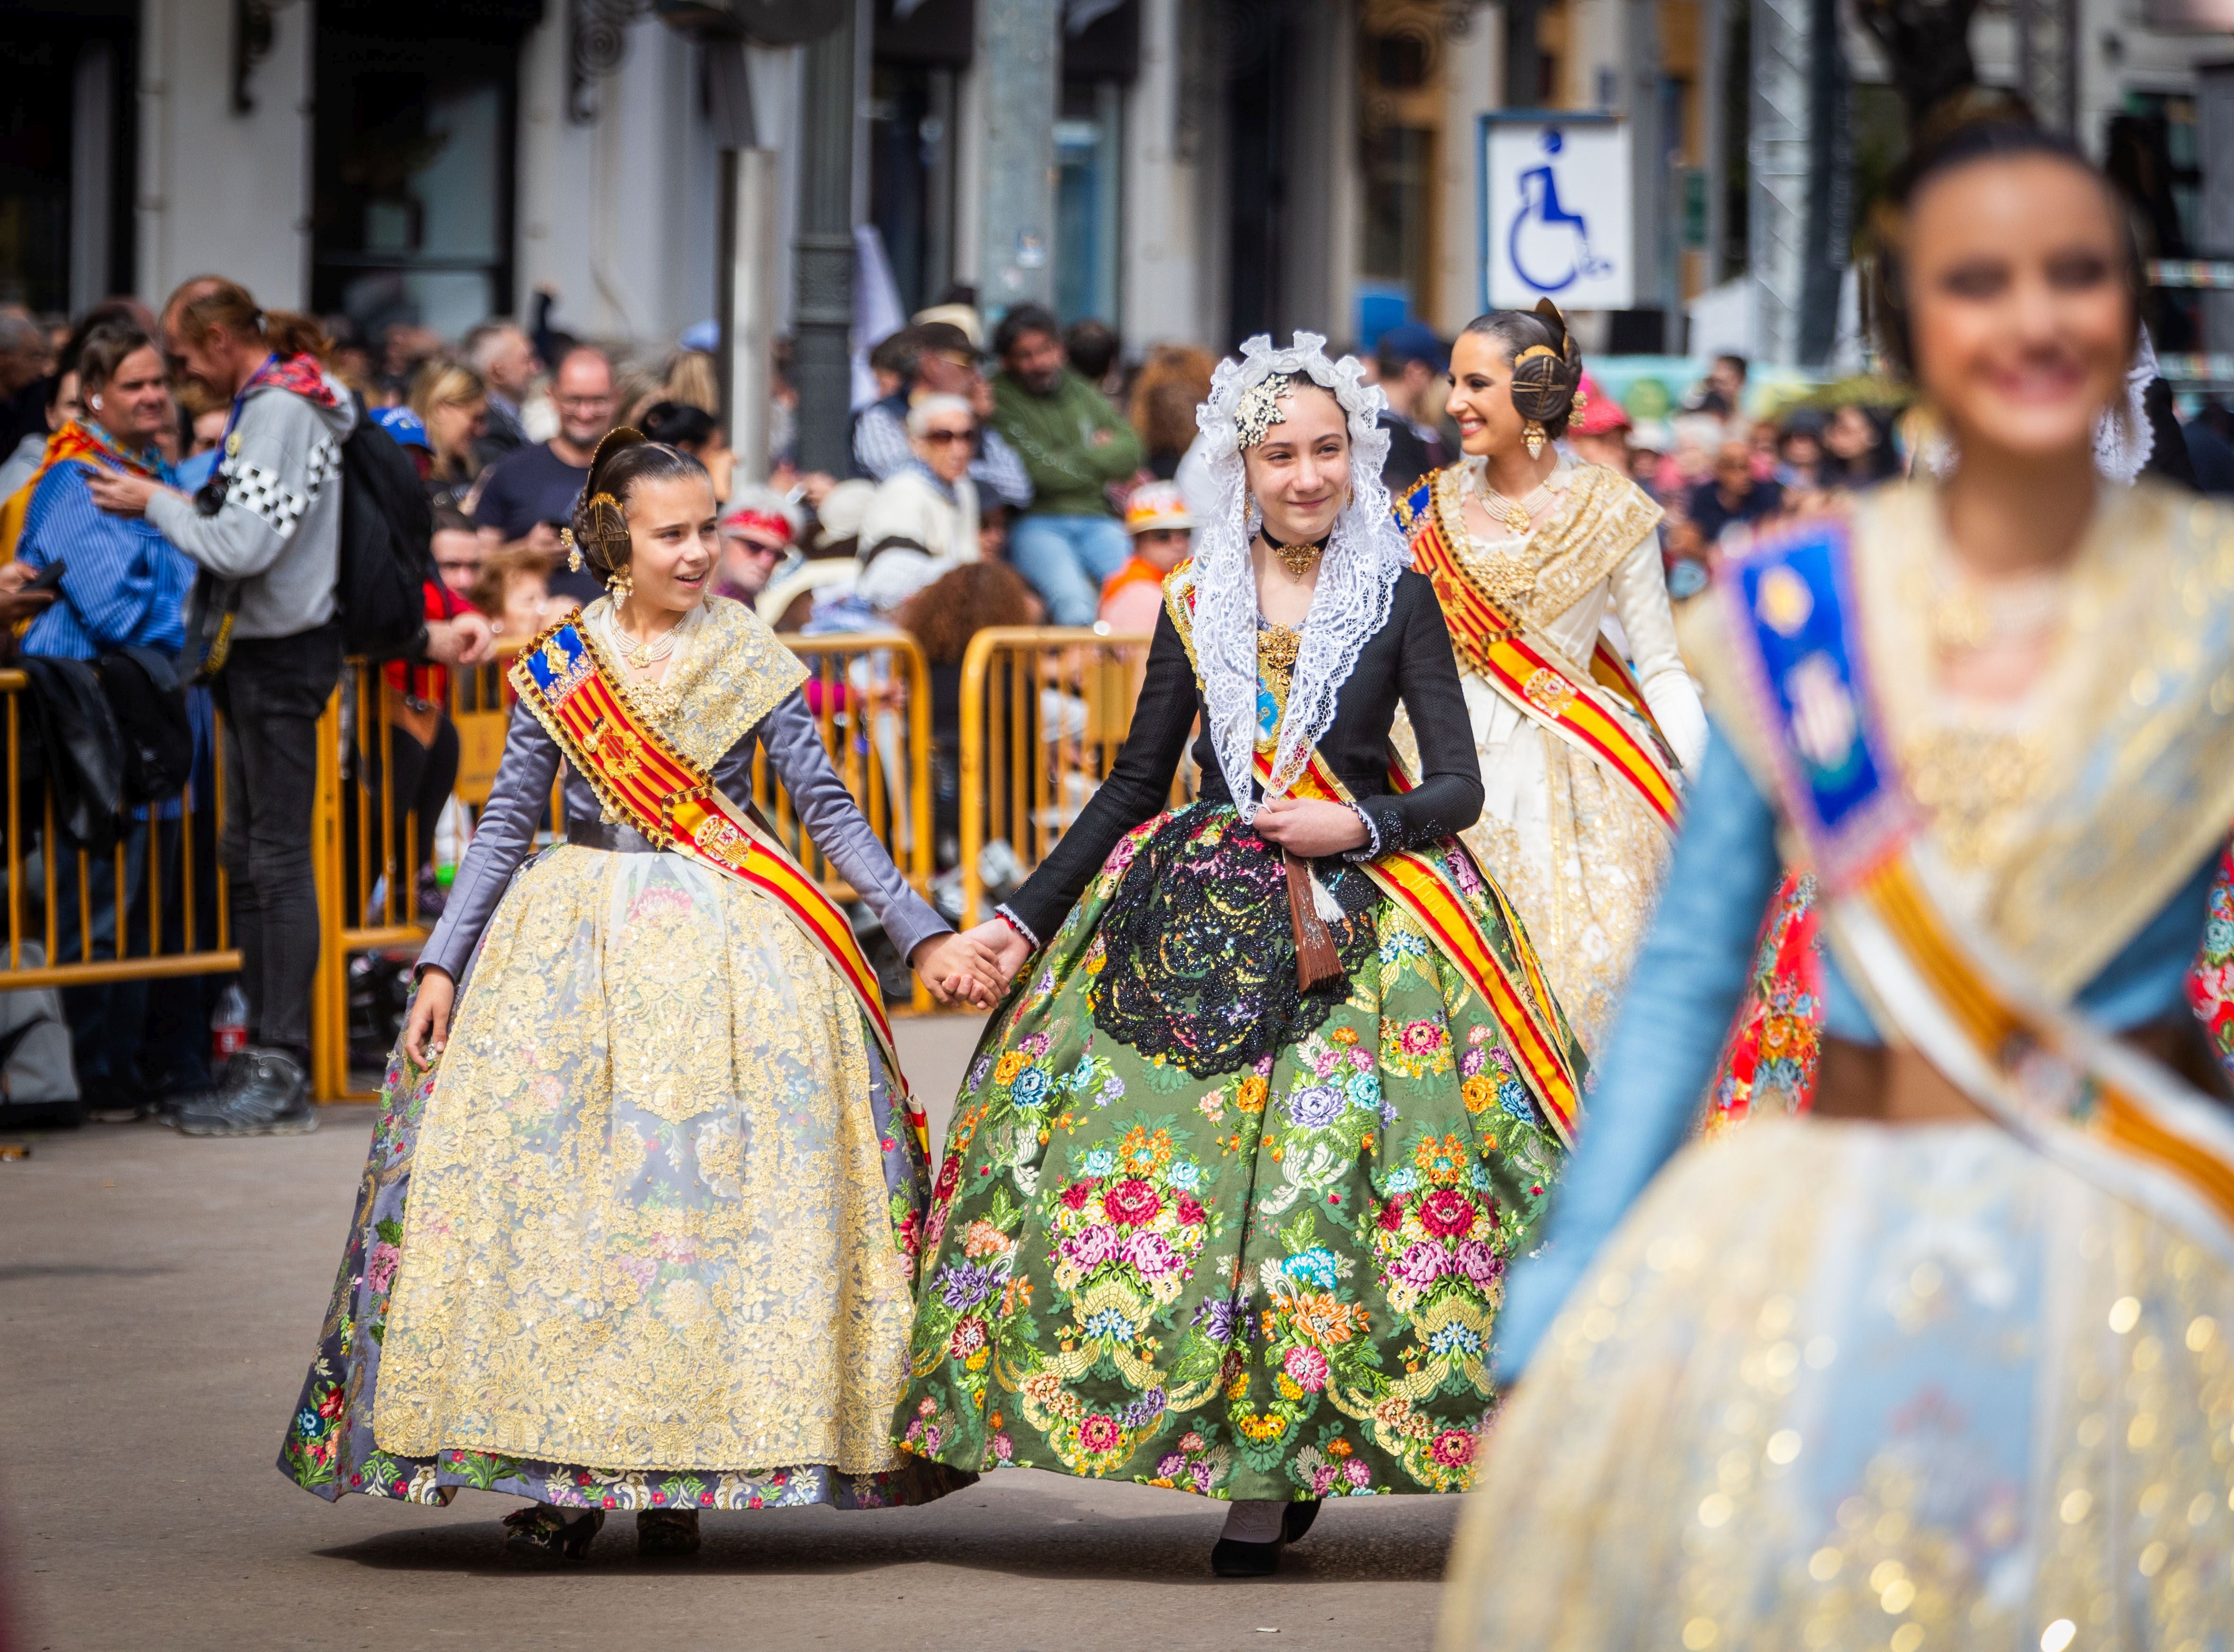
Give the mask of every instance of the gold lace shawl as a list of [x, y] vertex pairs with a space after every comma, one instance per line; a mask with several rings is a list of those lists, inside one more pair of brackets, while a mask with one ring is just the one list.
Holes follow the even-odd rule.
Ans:
[[748, 605], [718, 596], [707, 597], [683, 651], [663, 682], [655, 686], [637, 683], [615, 662], [591, 622], [609, 617], [611, 598], [599, 597], [582, 611], [583, 634], [605, 657], [610, 676], [637, 709], [697, 768], [709, 770], [807, 679], [807, 671]]
[[[1942, 856], [1964, 871], [1977, 920], [2042, 990], [2067, 1000], [2125, 946], [2227, 836], [2234, 816], [2234, 513], [2154, 482], [2106, 489], [2070, 574], [2069, 617], [2052, 663], [2027, 696], [2041, 757], [1999, 794], [1958, 809], [1916, 783], [1923, 742], [1934, 730], [1933, 562], [1944, 535], [1937, 486], [1922, 480], [1886, 486], [1854, 506], [1854, 575], [1873, 694], [1908, 790]], [[1765, 739], [1729, 667], [1730, 652], [1720, 634], [1696, 656], [1716, 720], [1767, 796], [1773, 796]]]
[[1463, 464], [1447, 467], [1433, 478], [1431, 505], [1439, 530], [1461, 570], [1483, 594], [1531, 626], [1541, 626], [1556, 618], [1613, 572], [1628, 554], [1661, 520], [1664, 513], [1634, 481], [1606, 466], [1583, 462], [1568, 470], [1569, 481], [1547, 515], [1533, 527], [1518, 556], [1486, 551], [1467, 532], [1462, 511], [1466, 472]]

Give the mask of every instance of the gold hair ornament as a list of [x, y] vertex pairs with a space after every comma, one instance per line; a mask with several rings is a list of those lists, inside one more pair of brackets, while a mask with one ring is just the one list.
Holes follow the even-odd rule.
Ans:
[[[1529, 416], [1525, 419], [1521, 438], [1532, 460], [1538, 457], [1549, 438], [1545, 427], [1538, 417]], [[1522, 364], [1534, 358], [1548, 358], [1556, 364], [1559, 362], [1559, 353], [1549, 346], [1538, 344], [1526, 347], [1514, 357], [1515, 380], [1519, 381]]]
[[1249, 387], [1238, 399], [1234, 415], [1238, 449], [1244, 450], [1262, 443], [1272, 425], [1284, 421], [1284, 415], [1279, 410], [1278, 402], [1292, 395], [1296, 375], [1275, 373]]

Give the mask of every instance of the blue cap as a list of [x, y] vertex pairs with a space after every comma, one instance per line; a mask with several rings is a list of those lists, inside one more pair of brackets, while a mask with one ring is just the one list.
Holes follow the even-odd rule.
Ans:
[[423, 421], [410, 408], [400, 405], [373, 410], [373, 419], [399, 446], [410, 447], [415, 446], [431, 452], [431, 445]]
[[1421, 323], [1407, 321], [1388, 329], [1380, 335], [1375, 349], [1380, 359], [1402, 363], [1415, 360], [1424, 362], [1439, 372], [1448, 370], [1449, 349], [1431, 328]]
[[692, 325], [683, 331], [678, 337], [678, 347], [686, 351], [713, 353], [718, 351], [720, 344], [720, 328], [717, 320], [706, 320]]

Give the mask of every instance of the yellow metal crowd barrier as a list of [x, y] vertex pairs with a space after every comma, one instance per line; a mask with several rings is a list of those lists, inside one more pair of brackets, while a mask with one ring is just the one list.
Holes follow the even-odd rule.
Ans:
[[[226, 808], [221, 767], [178, 798], [147, 808], [111, 855], [61, 849], [50, 792], [26, 787], [23, 756], [34, 741], [23, 673], [0, 669], [0, 728], [5, 746], [6, 989], [235, 970], [218, 847]], [[1084, 629], [995, 627], [973, 637], [960, 671], [958, 741], [948, 755], [957, 778], [959, 854], [965, 923], [984, 916], [988, 846], [1007, 846], [1006, 868], [1018, 876], [1039, 864], [1107, 776], [1129, 728], [1151, 639]], [[418, 856], [407, 847], [433, 826], [396, 803], [395, 741], [431, 739], [438, 714], [406, 696], [393, 669], [350, 663], [322, 722], [312, 846], [322, 932], [313, 1013], [313, 1083], [322, 1100], [349, 1096], [349, 958], [370, 949], [416, 947], [431, 927], [419, 906]], [[932, 682], [925, 658], [911, 637], [892, 632], [784, 637], [810, 671], [807, 692], [833, 765], [876, 834], [913, 886], [928, 898], [937, 868]], [[468, 813], [487, 804], [506, 740], [510, 706], [501, 663], [448, 674], [447, 711], [460, 743], [454, 797]], [[754, 766], [753, 802], [835, 899], [851, 900], [854, 892], [819, 852], [763, 752]], [[564, 805], [556, 787], [538, 841], [553, 843], [563, 830]], [[1183, 764], [1172, 801], [1191, 795], [1194, 778]], [[931, 1008], [919, 983], [911, 1007]]]
[[[52, 788], [30, 804], [23, 787], [27, 676], [22, 670], [0, 669], [0, 722], [6, 763], [5, 842], [7, 983], [10, 989], [73, 986], [238, 970], [240, 955], [230, 947], [223, 868], [216, 865], [213, 901], [197, 899], [196, 866], [212, 864], [225, 808], [220, 776], [211, 776], [209, 806], [198, 810], [188, 794], [143, 811], [151, 817], [122, 833], [111, 855], [66, 847], [57, 827]], [[134, 881], [145, 884], [146, 899], [134, 902], [127, 893]]]
[[[36, 741], [24, 672], [0, 669], [0, 734], [5, 740], [6, 990], [232, 971], [241, 965], [227, 930], [225, 873], [215, 852], [226, 808], [220, 762], [198, 787], [142, 812], [110, 856], [62, 847], [50, 790], [26, 787], [23, 754]], [[396, 807], [395, 764], [385, 760], [399, 735], [426, 743], [440, 722], [437, 711], [407, 698], [392, 669], [350, 662], [321, 722], [312, 846], [322, 940], [313, 1002], [313, 1085], [321, 1100], [351, 1095], [347, 967], [350, 955], [381, 947], [416, 947], [432, 926], [419, 909], [418, 857], [405, 847], [433, 826]], [[929, 897], [933, 872], [931, 695], [927, 667], [913, 638], [898, 632], [784, 638], [810, 670], [807, 692], [834, 767], [885, 846], [918, 892]], [[487, 804], [504, 745], [510, 709], [501, 663], [449, 674], [447, 709], [461, 747], [454, 797], [469, 812]], [[854, 892], [819, 853], [763, 752], [753, 770], [753, 802], [835, 899], [849, 900]], [[556, 786], [538, 843], [553, 843], [563, 831], [564, 805]], [[929, 996], [918, 983], [912, 1008], [928, 1009]], [[424, 670], [408, 686], [425, 691]]]

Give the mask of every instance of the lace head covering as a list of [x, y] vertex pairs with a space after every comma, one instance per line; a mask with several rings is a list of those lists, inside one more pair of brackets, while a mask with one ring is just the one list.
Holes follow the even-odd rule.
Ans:
[[2105, 412], [2098, 425], [2094, 444], [2096, 468], [2105, 478], [2128, 485], [2135, 480], [2153, 454], [2154, 434], [2144, 400], [2149, 384], [2160, 375], [2159, 364], [2146, 325], [2139, 328], [2136, 353], [2126, 375], [2125, 402]]
[[1257, 730], [1257, 603], [1249, 548], [1262, 516], [1248, 493], [1243, 453], [1279, 422], [1278, 391], [1258, 389], [1275, 375], [1306, 378], [1335, 396], [1345, 416], [1350, 441], [1350, 498], [1334, 525], [1305, 622], [1266, 796], [1284, 796], [1334, 718], [1338, 695], [1366, 642], [1388, 622], [1396, 581], [1410, 559], [1380, 475], [1390, 440], [1376, 421], [1387, 402], [1379, 388], [1366, 384], [1356, 358], [1328, 359], [1322, 335], [1298, 331], [1287, 348], [1275, 349], [1268, 335], [1254, 336], [1216, 369], [1209, 398], [1196, 415], [1215, 500], [1197, 526], [1193, 548], [1194, 652], [1204, 685], [1208, 728], [1230, 794], [1244, 822], [1254, 819], [1253, 758]]

